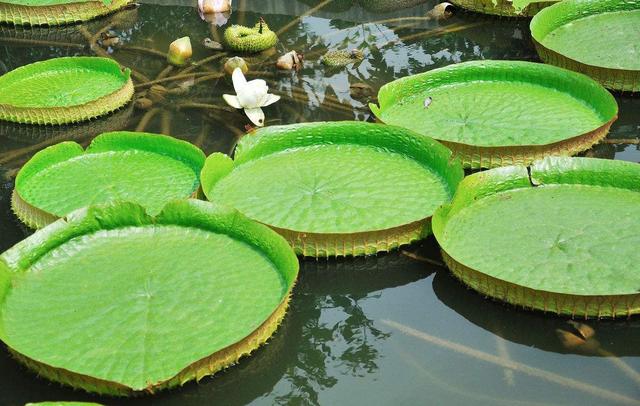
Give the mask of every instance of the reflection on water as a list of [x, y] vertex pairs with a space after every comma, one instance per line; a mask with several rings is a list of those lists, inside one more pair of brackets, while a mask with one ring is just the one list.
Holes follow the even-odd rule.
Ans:
[[[28, 401], [60, 399], [99, 400], [107, 404], [199, 405], [204, 404], [446, 404], [527, 405], [550, 404], [578, 405], [629, 403], [640, 398], [640, 385], [633, 372], [640, 369], [640, 325], [637, 320], [587, 323], [595, 332], [598, 348], [566, 344], [577, 329], [565, 320], [538, 313], [531, 313], [490, 301], [458, 284], [441, 265], [436, 241], [432, 239], [405, 252], [355, 260], [304, 262], [288, 316], [268, 344], [234, 367], [215, 376], [154, 397], [129, 400], [98, 399], [39, 379], [12, 360], [4, 350], [0, 354], [0, 376], [12, 386], [0, 392], [1, 405], [21, 405]], [[382, 85], [396, 78], [463, 61], [488, 58], [538, 60], [528, 34], [527, 21], [491, 18], [462, 12], [445, 21], [421, 19], [436, 2], [407, 0], [409, 8], [381, 12], [382, 1], [238, 0], [241, 10], [232, 14], [229, 23], [252, 23], [262, 15], [273, 30], [285, 29], [276, 50], [248, 57], [250, 78], [265, 78], [272, 90], [284, 99], [265, 110], [268, 125], [312, 121], [354, 119], [373, 120], [367, 106]], [[152, 99], [152, 106], [125, 109], [102, 119], [75, 126], [41, 127], [0, 123], [0, 252], [14, 244], [27, 234], [10, 211], [9, 201], [16, 170], [39, 149], [63, 140], [73, 140], [86, 146], [100, 132], [122, 129], [161, 132], [194, 142], [208, 153], [215, 151], [231, 152], [248, 121], [242, 113], [226, 106], [220, 96], [233, 91], [229, 78], [219, 74], [227, 54], [200, 46], [205, 37], [220, 41], [223, 30], [200, 20], [193, 0], [145, 0], [139, 8], [85, 24], [53, 29], [0, 28], [0, 73], [49, 57], [96, 54], [111, 57], [134, 69], [137, 95]], [[584, 155], [639, 161], [640, 98], [617, 95], [621, 114], [608, 139]], [[164, 53], [171, 41], [186, 34], [192, 38], [196, 67], [167, 69]], [[361, 49], [365, 60], [344, 69], [328, 69], [318, 60], [329, 49]], [[305, 54], [305, 66], [298, 72], [277, 72], [273, 67], [278, 56], [291, 49]], [[121, 43], [108, 48], [100, 44], [116, 35]], [[294, 14], [301, 15], [324, 3], [325, 7], [296, 21]], [[498, 364], [485, 361], [477, 352], [499, 358]], [[543, 373], [540, 377], [523, 372], [522, 365]], [[513, 361], [521, 369], [504, 367]]]

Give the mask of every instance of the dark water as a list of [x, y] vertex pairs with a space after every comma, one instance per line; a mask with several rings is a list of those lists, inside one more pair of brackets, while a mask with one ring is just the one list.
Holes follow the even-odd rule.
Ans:
[[[88, 399], [110, 404], [207, 405], [282, 404], [365, 405], [392, 404], [477, 405], [596, 405], [640, 402], [640, 364], [640, 320], [589, 322], [600, 344], [586, 349], [565, 347], [555, 330], [573, 331], [568, 321], [549, 315], [526, 312], [487, 300], [456, 282], [441, 265], [436, 243], [431, 239], [404, 252], [363, 259], [304, 263], [289, 314], [276, 335], [250, 358], [220, 374], [156, 396], [130, 400], [96, 398], [39, 379], [10, 358], [4, 349], [0, 352], [0, 405], [21, 405], [28, 401]], [[268, 125], [325, 120], [372, 120], [367, 107], [380, 86], [393, 79], [458, 62], [479, 59], [512, 59], [537, 60], [525, 20], [496, 19], [463, 12], [444, 22], [409, 20], [405, 16], [424, 16], [434, 3], [383, 13], [365, 9], [370, 2], [335, 0], [331, 4], [296, 23], [280, 37], [277, 53], [248, 57], [252, 76], [267, 79], [272, 90], [284, 98], [266, 110]], [[0, 124], [0, 252], [28, 235], [10, 212], [9, 199], [16, 170], [39, 149], [63, 140], [75, 140], [85, 145], [97, 134], [108, 130], [129, 129], [163, 132], [194, 142], [208, 152], [229, 152], [248, 122], [242, 113], [226, 108], [220, 94], [233, 92], [229, 79], [218, 77], [224, 57], [196, 69], [196, 83], [190, 87], [189, 78], [160, 83], [172, 92], [147, 111], [128, 108], [109, 117], [80, 126], [48, 128]], [[173, 39], [189, 34], [194, 45], [194, 61], [216, 54], [199, 44], [206, 37], [216, 39], [223, 33], [199, 19], [193, 0], [158, 1], [162, 4], [147, 4], [113, 17], [69, 28], [24, 30], [0, 26], [0, 73], [32, 62], [56, 56], [94, 54], [87, 40], [108, 25], [123, 44], [105, 52], [138, 72], [137, 85], [157, 77], [167, 64], [150, 50], [164, 51]], [[617, 96], [622, 112], [607, 141], [585, 154], [639, 162], [640, 97]], [[320, 1], [248, 0], [233, 2], [242, 9], [233, 14], [230, 21], [252, 23], [261, 15], [277, 31]], [[317, 59], [329, 48], [363, 49], [367, 58], [355, 67], [333, 70], [324, 68]], [[273, 66], [278, 53], [294, 49], [306, 55], [305, 67], [297, 73], [276, 71]], [[168, 76], [180, 74], [175, 68]]]

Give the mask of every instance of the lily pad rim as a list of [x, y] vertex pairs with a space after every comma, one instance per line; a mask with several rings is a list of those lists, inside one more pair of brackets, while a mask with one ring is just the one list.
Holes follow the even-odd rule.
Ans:
[[[181, 162], [191, 168], [199, 182], [201, 169], [204, 165], [206, 156], [202, 150], [193, 144], [167, 135], [143, 132], [121, 131], [114, 131], [97, 135], [85, 150], [77, 141], [64, 141], [47, 147], [33, 155], [20, 169], [15, 177], [14, 194], [32, 209], [45, 215], [57, 218], [57, 215], [44, 211], [26, 200], [21, 196], [19, 191], [29, 179], [45, 168], [82, 156], [113, 151], [139, 150], [165, 156]], [[127, 138], [131, 141], [143, 141], [142, 145], [126, 148], [118, 148], [113, 142]], [[173, 152], [162, 154], [162, 147], [175, 147], [165, 152]], [[155, 148], [145, 148], [144, 141], [149, 141], [149, 146]], [[183, 152], [181, 156], [176, 152]], [[198, 192], [197, 188], [194, 193]]]
[[[499, 67], [510, 65], [518, 66], [519, 68], [534, 67], [541, 69], [546, 69], [548, 72], [565, 73], [569, 72], [586, 84], [594, 85], [598, 85], [598, 89], [603, 96], [607, 98], [611, 108], [613, 108], [613, 114], [607, 115], [607, 117], [600, 126], [584, 133], [550, 143], [546, 144], [523, 144], [483, 146], [439, 139], [436, 134], [430, 135], [436, 140], [446, 145], [450, 145], [456, 147], [474, 148], [481, 152], [494, 152], [497, 150], [509, 148], [526, 149], [546, 147], [551, 148], [555, 145], [569, 141], [577, 140], [597, 131], [601, 131], [609, 127], [618, 119], [619, 113], [619, 106], [614, 96], [605, 88], [592, 78], [587, 75], [548, 64], [537, 62], [486, 59], [488, 60], [477, 60], [457, 63], [400, 78], [384, 84], [378, 91], [378, 104], [373, 103], [369, 103], [369, 107], [377, 119], [383, 122], [380, 117], [384, 109], [380, 100], [381, 95], [393, 86], [402, 86], [406, 82], [429, 76], [435, 74], [439, 74], [454, 70], [463, 69], [468, 66], [472, 67], [477, 66], [484, 66], [491, 65]], [[554, 88], [542, 83], [532, 83], [554, 90]]]
[[56, 57], [27, 64], [16, 68], [0, 76], [0, 83], [4, 80], [28, 71], [42, 66], [55, 65], [61, 63], [79, 61], [77, 62], [102, 63], [106, 67], [116, 72], [113, 68], [117, 68], [117, 70], [122, 77], [123, 84], [120, 88], [110, 93], [104, 94], [99, 97], [82, 104], [66, 105], [60, 105], [49, 107], [33, 107], [17, 106], [12, 104], [0, 103], [0, 107], [4, 106], [13, 108], [22, 111], [41, 111], [45, 110], [49, 111], [64, 110], [76, 108], [84, 106], [88, 104], [97, 102], [103, 99], [117, 94], [131, 82], [131, 68], [123, 67], [118, 62], [110, 58], [95, 56], [66, 56], [64, 57]]
[[[546, 185], [561, 185], [565, 184], [595, 186], [602, 186], [634, 190], [629, 187], [617, 186], [616, 181], [621, 182], [619, 178], [609, 177], [615, 181], [607, 185], [590, 183], [576, 182], [576, 179], [566, 179], [566, 181], [554, 181], [546, 182], [536, 177], [537, 173], [543, 175], [550, 169], [566, 168], [568, 173], [582, 169], [599, 171], [598, 165], [603, 165], [614, 171], [620, 168], [635, 171], [640, 178], [640, 165], [632, 162], [596, 158], [576, 157], [546, 157], [527, 166], [518, 165], [501, 167], [469, 175], [461, 182], [453, 199], [449, 203], [437, 208], [432, 220], [432, 228], [434, 236], [444, 254], [449, 259], [457, 266], [496, 282], [530, 290], [538, 293], [565, 297], [597, 299], [624, 298], [640, 298], [640, 293], [634, 293], [595, 295], [559, 292], [534, 288], [498, 278], [469, 266], [457, 259], [447, 251], [447, 241], [443, 240], [442, 235], [450, 218], [460, 211], [487, 197], [513, 190], [534, 188]], [[477, 186], [487, 181], [496, 183], [499, 189], [491, 191], [480, 191]], [[640, 185], [635, 191], [640, 193]]]
[[[604, 70], [614, 72], [619, 75], [633, 75], [638, 73], [640, 69], [632, 70], [599, 65], [595, 65], [569, 57], [558, 51], [547, 47], [544, 43], [544, 38], [540, 38], [540, 36], [536, 29], [536, 26], [545, 15], [544, 13], [549, 13], [554, 11], [553, 9], [550, 11], [546, 11], [554, 7], [568, 7], [572, 3], [580, 3], [572, 0], [562, 0], [542, 10], [532, 18], [530, 25], [531, 39], [536, 46], [554, 54], [563, 59], [570, 62], [575, 65], [582, 66], [588, 69], [597, 70]], [[608, 11], [612, 13], [616, 11]], [[583, 16], [582, 18], [591, 16]]]
[[[134, 388], [119, 382], [94, 377], [32, 359], [22, 353], [14, 352], [18, 356], [32, 362], [56, 375], [61, 372], [81, 383], [87, 381], [109, 390], [98, 393], [113, 395], [123, 395], [145, 393], [153, 393], [155, 389], [162, 389], [197, 364], [239, 344], [272, 322], [275, 316], [281, 316], [286, 309], [299, 272], [299, 262], [286, 240], [268, 227], [250, 219], [235, 209], [219, 204], [193, 199], [168, 202], [158, 215], [150, 216], [141, 205], [129, 202], [116, 202], [82, 208], [75, 211], [21, 241], [0, 255], [0, 310], [3, 306], [14, 277], [28, 271], [30, 267], [49, 252], [78, 237], [93, 234], [102, 230], [112, 230], [123, 228], [153, 226], [175, 226], [198, 229], [218, 234], [225, 234], [248, 245], [262, 253], [280, 275], [285, 286], [280, 303], [270, 316], [242, 340], [220, 349], [205, 358], [197, 360], [186, 366], [177, 374], [162, 381], [150, 384], [145, 388]], [[0, 314], [0, 337], [10, 351], [15, 352], [5, 340], [4, 321]]]
[[[464, 180], [464, 173], [460, 159], [454, 156], [451, 150], [445, 145], [432, 138], [418, 134], [412, 131], [399, 126], [375, 123], [370, 122], [348, 121], [330, 121], [312, 122], [265, 127], [245, 135], [237, 144], [233, 158], [223, 153], [213, 153], [207, 159], [201, 173], [202, 191], [206, 198], [211, 201], [215, 201], [215, 196], [209, 196], [210, 192], [220, 180], [228, 175], [236, 168], [255, 159], [289, 150], [294, 150], [317, 145], [336, 145], [331, 143], [324, 142], [312, 143], [304, 146], [288, 147], [284, 145], [253, 157], [249, 155], [249, 151], [261, 144], [269, 144], [269, 136], [271, 132], [286, 131], [292, 133], [309, 128], [325, 127], [333, 129], [343, 126], [356, 126], [384, 129], [402, 134], [406, 134], [437, 150], [439, 154], [446, 155], [448, 161], [446, 174], [438, 173], [435, 169], [431, 168], [434, 175], [441, 177], [442, 183], [446, 185], [451, 199], [458, 186]], [[400, 230], [412, 225], [429, 222], [433, 216], [433, 215], [405, 224], [401, 224], [387, 228], [362, 231], [338, 233], [323, 233], [289, 229], [260, 223], [289, 234], [302, 234], [318, 240], [325, 240], [325, 237], [343, 237], [348, 236], [365, 239], [372, 234], [395, 230]], [[344, 143], [366, 147], [379, 147], [375, 143]], [[451, 182], [443, 175], [448, 175], [452, 177]], [[389, 152], [402, 154], [401, 150]], [[410, 157], [419, 163], [427, 168], [425, 164]]]

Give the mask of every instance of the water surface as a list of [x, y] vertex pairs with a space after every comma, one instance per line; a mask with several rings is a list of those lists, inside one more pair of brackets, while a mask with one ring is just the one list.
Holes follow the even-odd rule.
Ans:
[[[640, 402], [640, 386], [622, 370], [621, 363], [640, 371], [640, 320], [588, 322], [595, 330], [602, 350], [588, 352], [564, 347], [555, 330], [573, 330], [566, 320], [539, 313], [530, 313], [487, 300], [456, 282], [441, 265], [437, 246], [433, 238], [401, 252], [366, 259], [304, 262], [289, 314], [275, 336], [252, 356], [220, 374], [153, 397], [128, 400], [93, 397], [38, 378], [14, 361], [4, 348], [0, 353], [0, 376], [6, 384], [0, 394], [0, 405], [15, 405], [44, 400], [95, 400], [111, 405], [293, 404], [413, 405], [418, 404], [479, 405], [595, 405]], [[252, 23], [262, 15], [275, 31], [294, 23], [282, 34], [276, 52], [250, 57], [251, 77], [266, 78], [272, 90], [284, 98], [266, 110], [267, 125], [326, 120], [373, 120], [367, 106], [381, 85], [393, 79], [458, 62], [488, 58], [539, 61], [530, 40], [527, 21], [460, 13], [445, 22], [410, 20], [406, 16], [424, 16], [434, 2], [385, 13], [367, 10], [354, 2], [339, 0], [296, 22], [296, 17], [322, 2], [309, 0], [248, 0], [235, 2], [241, 9], [233, 13], [229, 22]], [[230, 152], [249, 121], [239, 112], [225, 106], [220, 94], [234, 92], [229, 79], [220, 76], [222, 56], [194, 70], [197, 76], [159, 83], [172, 92], [158, 99], [151, 110], [124, 109], [111, 116], [82, 125], [61, 128], [20, 126], [0, 122], [0, 251], [10, 247], [28, 234], [11, 213], [9, 201], [16, 170], [38, 150], [63, 140], [75, 140], [85, 145], [97, 134], [107, 130], [134, 129], [167, 133], [194, 143], [208, 152]], [[85, 24], [55, 29], [21, 29], [0, 26], [0, 73], [36, 61], [58, 56], [107, 54], [136, 71], [136, 84], [153, 80], [167, 67], [162, 54], [172, 40], [188, 34], [193, 41], [196, 61], [216, 54], [199, 44], [205, 38], [219, 39], [223, 31], [200, 20], [193, 0], [153, 0], [119, 15]], [[639, 162], [640, 98], [616, 96], [622, 111], [606, 142], [585, 153], [590, 156]], [[317, 60], [329, 48], [363, 49], [365, 61], [347, 69], [326, 69]], [[276, 72], [273, 66], [277, 55], [293, 48], [306, 55], [305, 67], [299, 72]], [[115, 48], [89, 47], [89, 41], [105, 27], [122, 40]], [[169, 77], [179, 75], [180, 69], [164, 73]], [[627, 221], [614, 216], [610, 222]]]

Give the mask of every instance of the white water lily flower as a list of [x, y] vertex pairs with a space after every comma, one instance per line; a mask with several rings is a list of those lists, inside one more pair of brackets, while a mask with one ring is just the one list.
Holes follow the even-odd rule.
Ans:
[[254, 124], [258, 126], [264, 126], [265, 116], [262, 108], [270, 105], [280, 100], [280, 96], [268, 93], [268, 86], [264, 80], [258, 79], [248, 82], [240, 68], [236, 68], [233, 72], [232, 79], [236, 95], [237, 96], [225, 94], [223, 96], [224, 100], [231, 106], [237, 109], [244, 109], [245, 113]]

